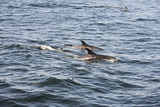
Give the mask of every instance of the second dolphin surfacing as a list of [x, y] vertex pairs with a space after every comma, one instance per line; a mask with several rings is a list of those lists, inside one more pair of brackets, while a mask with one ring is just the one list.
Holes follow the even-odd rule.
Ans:
[[73, 47], [81, 49], [86, 49], [87, 48], [91, 50], [104, 50], [102, 49], [101, 48], [89, 45], [82, 40], [79, 40], [83, 43], [82, 44], [77, 46], [73, 46]]
[[102, 60], [113, 63], [113, 62], [117, 62], [119, 59], [116, 58], [111, 56], [104, 55], [100, 55], [93, 52], [89, 49], [88, 48], [84, 48], [88, 51], [88, 54], [84, 56], [80, 57], [77, 57], [73, 59], [87, 61], [92, 62], [101, 61]]

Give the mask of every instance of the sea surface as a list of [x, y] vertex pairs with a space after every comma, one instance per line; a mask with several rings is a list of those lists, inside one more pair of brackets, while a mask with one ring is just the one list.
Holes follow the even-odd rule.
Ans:
[[[0, 107], [160, 107], [160, 0], [1, 0], [0, 3]], [[63, 49], [71, 51], [71, 53], [80, 56], [87, 55], [86, 51], [67, 46], [81, 44], [80, 40], [84, 40], [88, 44], [103, 48], [104, 51], [94, 51], [95, 53], [113, 56], [120, 59], [120, 61], [115, 63], [110, 63], [102, 61], [91, 63], [76, 60], [72, 58], [67, 53], [49, 50], [43, 50], [33, 47], [36, 45], [43, 45], [50, 46], [55, 49]], [[127, 6], [128, 10], [123, 7]]]

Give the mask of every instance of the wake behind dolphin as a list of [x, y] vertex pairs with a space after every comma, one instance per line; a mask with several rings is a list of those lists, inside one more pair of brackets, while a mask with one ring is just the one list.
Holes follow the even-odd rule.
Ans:
[[72, 53], [75, 53], [68, 50], [64, 50], [61, 48], [59, 48], [57, 49], [47, 45], [34, 45], [30, 47], [41, 49], [39, 50], [48, 50], [56, 52], [63, 53], [69, 56], [70, 58], [77, 57], [77, 55]]

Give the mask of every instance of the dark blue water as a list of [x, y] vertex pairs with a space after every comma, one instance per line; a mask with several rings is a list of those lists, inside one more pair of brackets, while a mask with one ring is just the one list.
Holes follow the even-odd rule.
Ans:
[[[1, 0], [0, 3], [0, 81], [0, 107], [84, 107], [160, 107], [160, 0], [87, 0], [36, 0]], [[103, 48], [104, 51], [95, 52], [101, 54], [115, 56], [121, 60], [117, 63], [108, 63], [103, 61], [92, 63], [88, 63], [84, 61], [79, 61], [70, 58], [68, 59], [66, 54], [48, 50], [42, 50], [31, 47], [34, 45], [48, 45], [57, 48], [66, 48], [65, 45], [68, 44], [77, 45], [81, 44], [80, 39], [84, 40], [89, 44]], [[66, 47], [70, 50], [75, 51], [81, 55], [85, 51]], [[124, 6], [128, 6], [128, 10], [123, 9]]]

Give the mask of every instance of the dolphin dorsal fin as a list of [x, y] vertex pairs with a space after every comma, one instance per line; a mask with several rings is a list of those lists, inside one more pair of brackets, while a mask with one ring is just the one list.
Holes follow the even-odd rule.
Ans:
[[79, 41], [81, 41], [83, 46], [87, 46], [89, 45], [82, 40]]
[[97, 54], [95, 53], [89, 49], [88, 48], [84, 48], [88, 51], [88, 54], [93, 55]]

